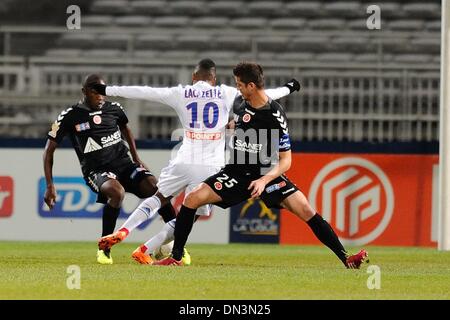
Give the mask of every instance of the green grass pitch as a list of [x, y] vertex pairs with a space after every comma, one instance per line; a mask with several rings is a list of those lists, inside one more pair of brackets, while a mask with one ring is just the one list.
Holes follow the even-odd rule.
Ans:
[[[114, 265], [98, 265], [95, 260], [96, 244], [79, 242], [12, 242], [2, 241], [0, 245], [0, 299], [115, 299], [202, 300], [217, 299], [221, 300], [250, 299], [298, 300], [303, 299], [450, 299], [450, 252], [440, 252], [434, 249], [420, 248], [367, 247], [371, 263], [364, 264], [361, 270], [346, 270], [328, 248], [317, 246], [288, 246], [241, 244], [217, 245], [188, 245], [193, 263], [188, 267], [162, 267], [139, 265], [129, 257], [138, 244], [122, 243], [113, 249]], [[69, 265], [76, 265], [80, 267], [81, 288], [69, 290], [66, 283], [71, 274], [66, 271]], [[368, 289], [367, 282], [372, 273], [368, 273], [371, 264], [380, 268], [380, 289]]]

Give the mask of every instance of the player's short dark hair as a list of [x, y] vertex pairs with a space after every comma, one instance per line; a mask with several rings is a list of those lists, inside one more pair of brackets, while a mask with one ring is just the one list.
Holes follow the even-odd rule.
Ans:
[[200, 60], [195, 68], [194, 73], [195, 74], [197, 78], [204, 80], [211, 80], [215, 78], [216, 74], [216, 66], [213, 60], [212, 60], [208, 58]]
[[91, 86], [91, 85], [100, 83], [102, 80], [104, 83], [104, 80], [102, 76], [98, 74], [89, 74], [85, 79], [84, 84], [83, 82], [83, 87], [88, 88]]
[[262, 67], [258, 64], [250, 62], [242, 62], [234, 67], [233, 72], [234, 76], [239, 77], [240, 81], [247, 85], [251, 82], [255, 84], [257, 88], [264, 88], [264, 78], [263, 71]]

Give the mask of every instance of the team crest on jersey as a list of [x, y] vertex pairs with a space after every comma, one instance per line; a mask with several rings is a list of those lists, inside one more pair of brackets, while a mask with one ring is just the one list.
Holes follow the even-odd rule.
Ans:
[[243, 119], [242, 117], [243, 122], [248, 123], [251, 119], [251, 115], [247, 113], [243, 116]]
[[97, 115], [96, 114], [93, 118], [93, 122], [98, 125], [101, 124], [102, 120], [101, 116]]
[[84, 130], [89, 130], [90, 128], [89, 122], [84, 122], [86, 123], [83, 123], [75, 125], [75, 128], [77, 132], [86, 131]]
[[219, 182], [215, 182], [214, 185], [215, 189], [220, 191], [222, 188], [222, 183]]

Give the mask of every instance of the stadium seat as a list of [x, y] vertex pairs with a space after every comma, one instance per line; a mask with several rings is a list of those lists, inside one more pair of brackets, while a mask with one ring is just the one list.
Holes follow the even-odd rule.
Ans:
[[141, 49], [157, 49], [161, 50], [162, 49], [169, 49], [173, 47], [173, 41], [172, 36], [168, 35], [158, 34], [146, 34], [144, 35], [140, 35], [137, 37], [136, 44], [136, 48]]
[[112, 33], [110, 34], [106, 34], [99, 37], [99, 40], [97, 46], [105, 48], [116, 49], [126, 49], [130, 40], [132, 39], [132, 36], [128, 34], [120, 34]]
[[164, 28], [168, 27], [187, 28], [185, 27], [189, 25], [189, 17], [183, 16], [166, 16], [162, 17], [155, 17], [153, 21], [154, 25], [158, 27], [162, 27]]
[[129, 2], [126, 0], [97, 0], [92, 4], [91, 8], [92, 12], [100, 14], [116, 14], [125, 13], [129, 12], [129, 7], [130, 9]]
[[58, 45], [63, 47], [70, 48], [91, 48], [95, 45], [96, 41], [96, 36], [95, 34], [87, 33], [66, 33], [62, 35], [62, 36], [57, 42]]
[[289, 52], [285, 53], [276, 54], [275, 59], [281, 61], [304, 62], [312, 62], [314, 59], [314, 55], [313, 53], [303, 52]]
[[207, 28], [205, 29], [214, 28], [219, 28], [221, 29], [229, 25], [229, 18], [225, 17], [198, 17], [200, 18], [195, 18], [191, 23], [194, 27], [201, 28]]
[[269, 24], [271, 28], [276, 29], [284, 29], [291, 30], [296, 31], [294, 30], [302, 28], [304, 27], [306, 23], [306, 19], [298, 18], [281, 18], [279, 19], [273, 19], [269, 20]]
[[323, 3], [322, 10], [326, 12], [327, 16], [334, 17], [344, 17], [348, 18], [355, 17], [359, 17], [366, 11], [363, 7], [360, 2], [354, 1], [337, 1], [339, 2]]
[[197, 52], [192, 50], [171, 50], [167, 51], [164, 51], [160, 52], [160, 57], [162, 57], [170, 59], [179, 59], [177, 60], [184, 59], [192, 59], [196, 57], [197, 56]]
[[413, 51], [418, 52], [434, 54], [440, 54], [441, 40], [442, 39], [438, 38], [419, 37], [411, 40], [411, 45], [415, 50]]
[[433, 59], [431, 55], [421, 54], [397, 54], [399, 55], [395, 55], [393, 61], [403, 63], [423, 63], [432, 62]]
[[68, 49], [59, 48], [55, 49], [50, 49], [45, 52], [46, 57], [47, 56], [58, 57], [76, 57], [80, 56], [81, 52], [81, 49]]
[[214, 50], [210, 50], [212, 51], [203, 51], [198, 53], [197, 58], [200, 59], [206, 58], [210, 58], [215, 61], [231, 60], [235, 61], [236, 59], [236, 52], [234, 51]]
[[441, 21], [439, 20], [436, 20], [432, 21], [428, 21], [425, 23], [426, 27], [426, 30], [434, 32], [440, 32], [441, 30]]
[[[359, 19], [347, 20], [347, 27], [351, 30], [363, 31], [367, 31], [367, 18], [357, 18]], [[381, 28], [383, 28], [385, 23], [383, 19], [381, 21]]]
[[146, 16], [133, 16], [132, 15], [128, 16], [116, 17], [115, 22], [118, 26], [123, 27], [143, 27], [148, 26], [151, 22], [151, 18]]
[[322, 35], [323, 36], [303, 36], [294, 38], [288, 46], [287, 49], [291, 51], [308, 52], [312, 51], [315, 52], [320, 52], [328, 50], [330, 46], [330, 38], [326, 36]]
[[389, 37], [383, 37], [381, 38], [375, 38], [371, 40], [372, 44], [376, 49], [381, 44], [383, 51], [383, 52], [402, 53], [406, 53], [411, 52], [412, 49], [410, 44], [407, 38]]
[[344, 36], [338, 37], [332, 39], [331, 45], [333, 50], [341, 52], [352, 52], [357, 53], [370, 51], [374, 51], [376, 49], [371, 42], [369, 37], [353, 36]]
[[274, 0], [275, 1], [258, 1], [252, 2], [248, 4], [248, 9], [252, 16], [262, 16], [266, 17], [279, 16], [283, 16], [284, 14], [283, 13], [287, 11], [283, 9], [283, 5], [278, 2]]
[[317, 17], [324, 16], [325, 14], [322, 9], [321, 7], [321, 3], [317, 1], [296, 1], [298, 2], [287, 3], [285, 6], [285, 10], [293, 17]]
[[175, 43], [176, 47], [180, 49], [181, 50], [188, 49], [197, 50], [195, 51], [201, 50], [210, 49], [212, 45], [211, 42], [212, 39], [210, 35], [193, 34], [190, 34], [186, 35], [182, 35], [178, 36], [174, 43]]
[[317, 30], [342, 30], [345, 28], [346, 22], [344, 19], [338, 19], [329, 18], [325, 19], [309, 19], [308, 24], [309, 28]]
[[[380, 2], [376, 1], [378, 2], [372, 3], [379, 6], [381, 10], [382, 24], [383, 22], [383, 18], [398, 18], [405, 17], [405, 14], [401, 7], [401, 5], [397, 2]], [[367, 7], [369, 4], [371, 3], [367, 3]]]
[[245, 29], [260, 29], [264, 28], [267, 24], [267, 20], [263, 18], [253, 18], [248, 17], [244, 18], [239, 18], [233, 19], [230, 23], [231, 26], [238, 29], [242, 28]]
[[216, 1], [212, 2], [208, 2], [209, 12], [210, 15], [216, 15], [233, 17], [240, 16], [246, 16], [247, 12], [247, 9], [244, 2], [238, 1], [240, 2], [230, 1]]
[[260, 37], [256, 39], [253, 39], [256, 41], [258, 50], [275, 52], [286, 51], [286, 47], [288, 43], [288, 37], [276, 36], [263, 36], [265, 37]]
[[251, 42], [250, 37], [241, 35], [227, 35], [223, 36], [219, 36], [213, 40], [215, 40], [215, 48], [219, 49], [228, 50], [238, 50], [247, 51], [251, 50]]
[[87, 15], [85, 18], [83, 15], [82, 21], [82, 25], [97, 26], [111, 26], [113, 23], [113, 16], [105, 15]]
[[381, 55], [381, 56], [375, 53], [366, 53], [364, 54], [359, 54], [354, 56], [353, 59], [354, 62], [367, 63], [374, 63], [378, 62], [381, 57], [381, 62], [388, 62], [392, 60], [394, 55], [390, 54], [385, 54]]
[[155, 16], [170, 15], [171, 13], [172, 7], [168, 5], [165, 1], [153, 0], [134, 0], [130, 2], [130, 11], [136, 14], [144, 14], [157, 17]]
[[351, 62], [352, 59], [354, 55], [349, 53], [321, 53], [316, 55], [316, 60], [322, 62]]
[[412, 3], [404, 4], [403, 6], [403, 10], [409, 17], [432, 18], [440, 18], [441, 14], [441, 8], [439, 4], [438, 3], [422, 2], [420, 3]]
[[90, 50], [86, 50], [82, 51], [82, 55], [86, 57], [101, 58], [116, 58], [121, 57], [124, 55], [123, 51], [115, 49], [92, 49]]
[[169, 3], [172, 10], [172, 14], [179, 15], [200, 16], [205, 14], [208, 12], [208, 8], [205, 1], [189, 0], [191, 1], [174, 1]]
[[267, 52], [262, 51], [258, 51], [257, 58], [257, 60], [266, 61], [273, 61], [275, 59], [276, 55], [274, 52], [265, 51]]
[[148, 59], [159, 57], [157, 56], [161, 53], [159, 51], [151, 50], [137, 50], [133, 52], [133, 56], [137, 58], [140, 58], [145, 59], [150, 58]]
[[403, 19], [405, 20], [396, 20], [388, 22], [388, 26], [390, 30], [397, 31], [420, 31], [424, 29], [424, 22], [423, 20], [413, 19], [415, 20], [407, 19], [409, 20]]

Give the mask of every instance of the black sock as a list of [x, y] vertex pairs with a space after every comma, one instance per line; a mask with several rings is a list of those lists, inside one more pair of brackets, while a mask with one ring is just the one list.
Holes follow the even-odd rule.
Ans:
[[193, 226], [195, 215], [197, 209], [193, 209], [186, 207], [182, 205], [176, 220], [175, 228], [174, 233], [174, 245], [172, 251], [172, 257], [176, 260], [181, 260], [183, 254], [183, 250]]
[[307, 223], [312, 230], [315, 235], [321, 242], [332, 250], [345, 265], [346, 263], [346, 251], [332, 228], [328, 223], [328, 222], [324, 220], [320, 214], [316, 213]]
[[168, 204], [165, 205], [158, 210], [158, 214], [163, 218], [164, 222], [165, 223], [166, 223], [176, 218], [175, 210], [174, 209], [172, 205], [169, 200]]
[[105, 236], [110, 234], [113, 233], [115, 228], [117, 219], [120, 213], [120, 208], [114, 208], [112, 207], [108, 204], [106, 204], [103, 209], [102, 224], [102, 236]]

